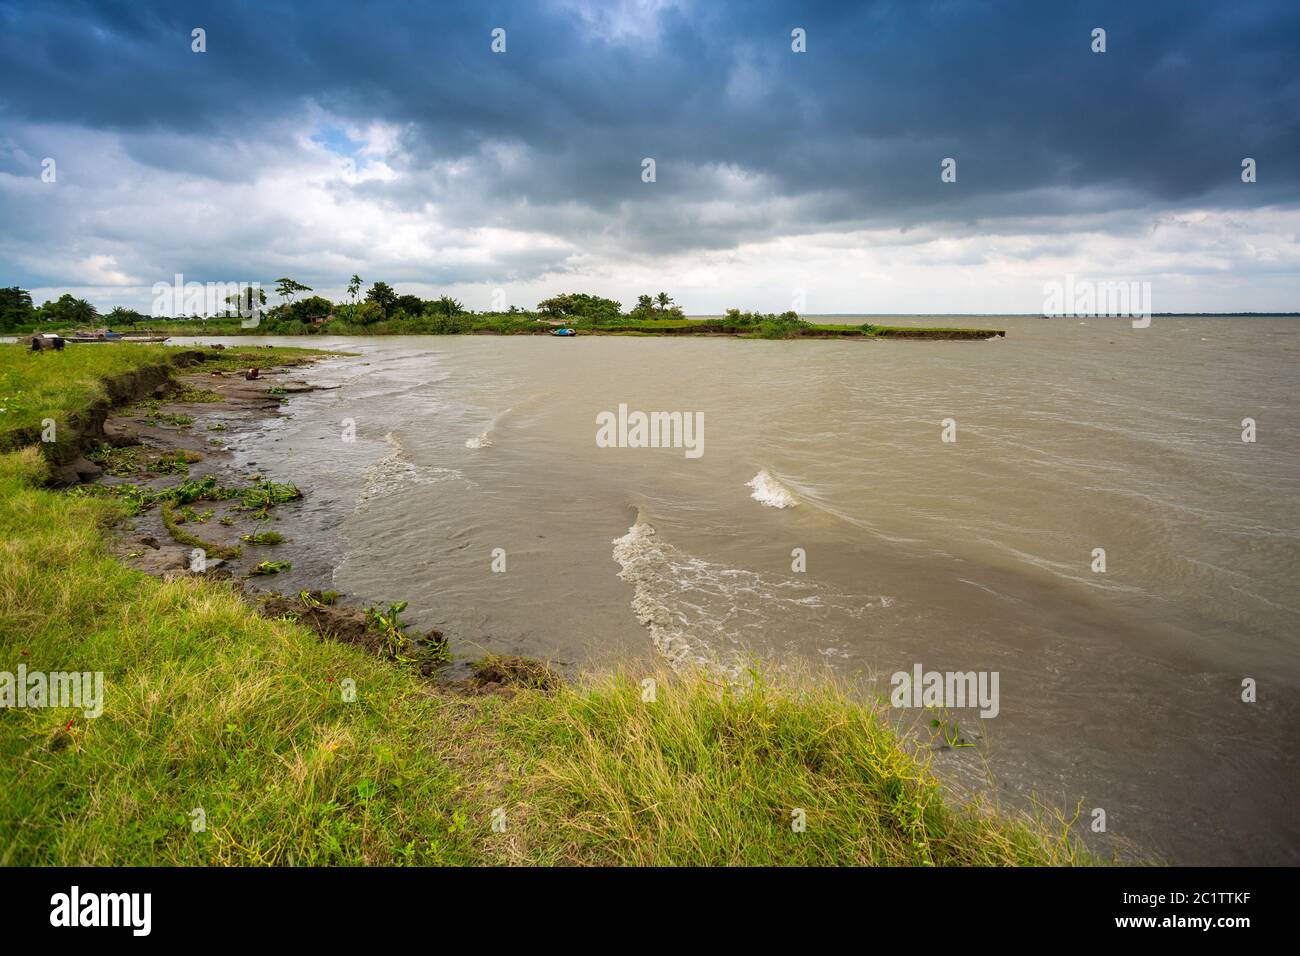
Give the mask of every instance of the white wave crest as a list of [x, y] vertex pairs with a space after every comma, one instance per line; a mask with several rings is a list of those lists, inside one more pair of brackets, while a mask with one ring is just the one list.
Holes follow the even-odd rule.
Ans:
[[675, 668], [692, 661], [703, 662], [708, 658], [692, 645], [662, 597], [661, 581], [672, 579], [672, 562], [668, 553], [668, 546], [659, 539], [654, 528], [639, 518], [625, 535], [614, 540], [613, 558], [621, 567], [619, 577], [633, 586], [632, 608], [640, 623], [647, 627], [657, 651]]
[[799, 502], [795, 495], [784, 485], [765, 470], [760, 470], [754, 478], [745, 484], [752, 489], [751, 497], [766, 506], [782, 509], [796, 506]]
[[364, 505], [375, 499], [393, 496], [412, 485], [426, 485], [441, 481], [463, 478], [461, 473], [453, 469], [421, 466], [410, 460], [399, 438], [390, 431], [383, 438], [391, 449], [388, 454], [374, 463], [367, 471], [364, 478], [364, 486], [358, 498], [358, 505]]
[[[640, 515], [625, 535], [613, 540], [613, 558], [620, 566], [619, 578], [633, 586], [632, 608], [639, 622], [647, 628], [657, 652], [674, 668], [697, 666], [719, 675], [733, 677], [741, 673], [755, 650], [767, 652], [786, 643], [778, 634], [773, 645], [774, 623], [777, 632], [794, 620], [832, 621], [841, 630], [859, 627], [869, 613], [893, 604], [891, 597], [844, 594], [798, 575], [771, 575], [710, 562], [680, 551], [662, 538]], [[849, 653], [847, 645], [836, 652]]]

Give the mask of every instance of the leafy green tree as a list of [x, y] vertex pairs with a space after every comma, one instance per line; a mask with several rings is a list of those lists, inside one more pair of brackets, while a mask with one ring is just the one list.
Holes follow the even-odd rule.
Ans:
[[397, 294], [386, 282], [376, 281], [366, 294], [366, 299], [377, 304], [386, 316], [396, 303], [398, 298]]
[[287, 277], [283, 277], [276, 280], [277, 286], [277, 293], [284, 301], [292, 301], [298, 292], [309, 292], [313, 291], [311, 288], [292, 279]]
[[[231, 306], [231, 311], [247, 316], [252, 314], [253, 290], [252, 286], [248, 286], [242, 292], [227, 297], [225, 301]], [[259, 305], [264, 306], [267, 301], [267, 296], [265, 291], [259, 288], [257, 292]]]
[[333, 305], [329, 300], [323, 297], [314, 295], [294, 303], [288, 307], [287, 312], [290, 317], [302, 323], [311, 323], [318, 319], [327, 318], [332, 313]]
[[446, 295], [442, 295], [432, 303], [432, 312], [449, 317], [462, 313], [464, 311], [463, 304], [458, 300], [452, 297]]
[[368, 299], [353, 310], [352, 322], [363, 325], [371, 325], [384, 319], [385, 313], [382, 306], [375, 300]]
[[144, 315], [134, 310], [128, 309], [122, 306], [116, 306], [105, 317], [105, 321], [108, 326], [131, 326], [145, 319]]
[[396, 301], [396, 307], [408, 316], [413, 318], [421, 315], [425, 307], [425, 302], [420, 297], [413, 295], [400, 295]]
[[558, 295], [540, 302], [537, 307], [539, 311], [558, 318], [573, 318], [584, 319], [594, 323], [605, 322], [616, 322], [622, 318], [622, 306], [618, 301], [583, 293], [571, 293]]
[[41, 307], [41, 320], [70, 326], [93, 326], [99, 321], [99, 314], [96, 308], [86, 300], [76, 298], [69, 293], [65, 293], [55, 302], [46, 301]]
[[0, 331], [10, 331], [21, 327], [33, 321], [36, 316], [30, 293], [26, 290], [15, 286], [0, 289]]
[[810, 324], [798, 316], [797, 312], [787, 311], [779, 315], [758, 313], [731, 308], [726, 310], [726, 325], [751, 330], [761, 338], [796, 338]]
[[430, 334], [457, 334], [470, 331], [472, 323], [470, 317], [463, 314], [445, 313], [437, 309], [426, 314], [423, 330]]

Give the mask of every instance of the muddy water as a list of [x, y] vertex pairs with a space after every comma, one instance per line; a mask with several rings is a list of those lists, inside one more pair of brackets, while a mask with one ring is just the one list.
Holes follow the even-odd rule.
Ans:
[[[1140, 331], [1119, 320], [967, 319], [1009, 331], [995, 342], [740, 341], [727, 339], [442, 337], [312, 340], [360, 354], [316, 367], [307, 378], [339, 389], [292, 398], [287, 414], [235, 450], [262, 473], [303, 485], [311, 565], [348, 593], [406, 601], [417, 624], [444, 627], [459, 647], [528, 653], [579, 668], [650, 657], [733, 670], [756, 658], [773, 667], [826, 668], [889, 693], [889, 674], [904, 669], [999, 672], [999, 715], [952, 712], [978, 746], [939, 752], [939, 768], [961, 788], [991, 785], [1002, 800], [1106, 810], [1106, 833], [1089, 836], [1096, 846], [1187, 863], [1299, 862], [1300, 815], [1294, 807], [1300, 599], [1300, 424], [1296, 417], [1300, 322], [1282, 319], [1158, 319]], [[597, 447], [597, 415], [627, 409], [703, 413], [703, 449]], [[1245, 677], [1258, 681], [1258, 702], [1240, 700]], [[1257, 442], [1242, 442], [1242, 421], [1257, 421]], [[942, 441], [944, 419], [954, 420], [956, 442]], [[1096, 548], [1105, 549], [1105, 572], [1094, 571]]]

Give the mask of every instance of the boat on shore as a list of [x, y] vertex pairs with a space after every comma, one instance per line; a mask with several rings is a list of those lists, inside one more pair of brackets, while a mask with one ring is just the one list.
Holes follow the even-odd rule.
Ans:
[[75, 330], [62, 337], [68, 343], [93, 343], [116, 342], [139, 343], [158, 343], [165, 342], [169, 336], [152, 332], [152, 330], [136, 332], [123, 333], [114, 331], [106, 328], [91, 330]]

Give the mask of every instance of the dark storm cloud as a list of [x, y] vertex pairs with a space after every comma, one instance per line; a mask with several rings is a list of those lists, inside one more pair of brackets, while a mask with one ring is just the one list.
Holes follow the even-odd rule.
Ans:
[[[110, 128], [236, 134], [241, 123], [294, 113], [308, 96], [347, 116], [415, 123], [425, 155], [468, 153], [484, 138], [518, 139], [570, 172], [592, 157], [582, 182], [533, 171], [539, 187], [556, 195], [615, 197], [629, 177], [615, 162], [659, 154], [671, 189], [673, 162], [732, 162], [776, 174], [785, 190], [867, 187], [887, 176], [881, 195], [921, 191], [936, 178], [938, 154], [960, 156], [965, 192], [1014, 190], [1039, 184], [1127, 183], [1168, 198], [1200, 194], [1224, 182], [1245, 153], [1261, 154], [1273, 181], [1296, 179], [1300, 7], [1290, 2], [1094, 4], [1062, 15], [1062, 5], [1038, 3], [759, 4], [748, 2], [663, 11], [657, 36], [610, 42], [590, 34], [571, 8], [504, 4], [452, 9], [446, 4], [256, 3], [3, 4], [3, 104], [13, 117]], [[508, 55], [488, 53], [488, 31], [499, 24], [509, 31]], [[188, 34], [195, 25], [207, 29], [209, 53], [191, 55]], [[1094, 25], [1108, 29], [1108, 52], [1093, 55], [1087, 38]], [[809, 53], [790, 53], [789, 30], [807, 28]]]
[[[154, 168], [222, 181], [252, 180], [283, 145], [275, 139], [315, 107], [358, 126], [377, 120], [403, 128], [397, 180], [357, 185], [357, 193], [404, 210], [435, 202], [465, 226], [513, 226], [586, 239], [597, 233], [625, 249], [679, 250], [816, 230], [1057, 216], [1192, 203], [1208, 206], [1294, 204], [1300, 196], [1300, 5], [1292, 2], [1006, 3], [624, 3], [611, 26], [608, 3], [364, 4], [352, 2], [14, 3], [0, 1], [0, 120], [7, 124], [59, 124], [129, 136], [129, 156]], [[1259, 161], [1260, 182], [1242, 189], [1238, 171], [1245, 155]], [[958, 185], [939, 184], [939, 162], [948, 155], [958, 160]], [[642, 157], [654, 157], [659, 180], [651, 187], [639, 180]], [[507, 29], [508, 53], [489, 53], [489, 31]], [[790, 30], [806, 28], [808, 53], [791, 53]], [[193, 27], [207, 30], [207, 54], [189, 52]], [[520, 150], [518, 163], [494, 162], [496, 143]], [[1090, 30], [1107, 29], [1107, 53], [1090, 52]], [[454, 160], [468, 160], [468, 173], [451, 179], [441, 171]], [[193, 149], [195, 138], [226, 147], [218, 154]], [[701, 214], [709, 202], [735, 207]]]

